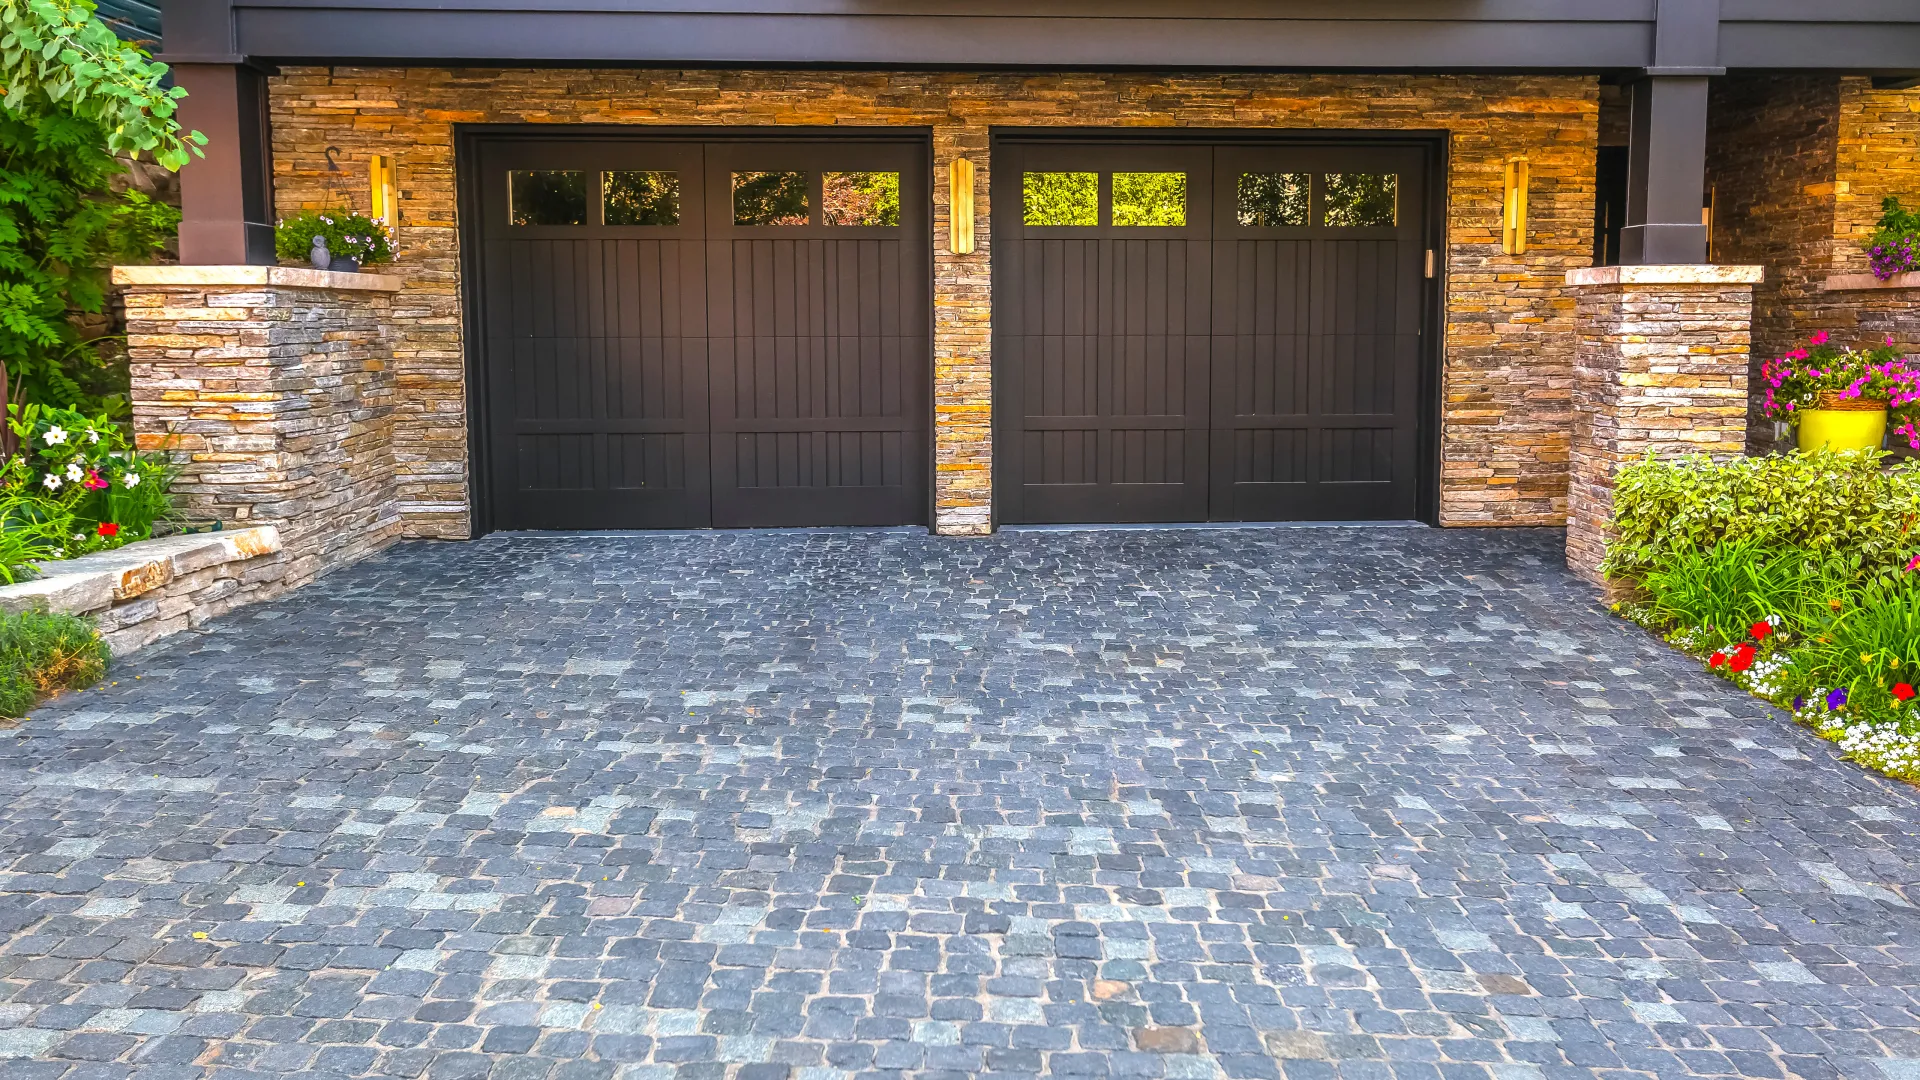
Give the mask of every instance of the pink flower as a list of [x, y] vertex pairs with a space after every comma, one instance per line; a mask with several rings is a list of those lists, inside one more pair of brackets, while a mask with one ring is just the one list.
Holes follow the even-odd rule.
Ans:
[[1809, 339], [1810, 344], [1817, 346], [1828, 343], [1829, 335], [1825, 330], [1814, 333]]

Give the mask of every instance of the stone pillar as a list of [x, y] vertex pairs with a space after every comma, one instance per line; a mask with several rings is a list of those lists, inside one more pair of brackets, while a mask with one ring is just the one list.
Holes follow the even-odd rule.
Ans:
[[113, 280], [125, 288], [136, 439], [141, 450], [168, 452], [184, 471], [174, 486], [176, 506], [191, 518], [219, 520], [230, 527], [272, 524], [279, 530], [289, 566], [285, 586], [293, 587], [381, 548], [399, 534], [392, 435], [393, 390], [389, 306], [400, 278], [263, 265], [116, 267]]
[[1744, 453], [1753, 286], [1763, 278], [1761, 267], [1686, 265], [1600, 266], [1569, 272], [1568, 285], [1577, 295], [1573, 434], [1568, 519], [1568, 565], [1587, 580], [1602, 584], [1599, 568], [1608, 538], [1614, 476], [1620, 466], [1648, 454], [1735, 456]]

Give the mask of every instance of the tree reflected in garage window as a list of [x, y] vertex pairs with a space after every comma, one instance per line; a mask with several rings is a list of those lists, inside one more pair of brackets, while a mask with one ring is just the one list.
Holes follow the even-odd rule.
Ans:
[[807, 176], [805, 172], [736, 172], [731, 174], [735, 226], [780, 226], [807, 225], [810, 221], [810, 205]]
[[1254, 228], [1299, 227], [1309, 224], [1309, 199], [1310, 173], [1241, 173], [1237, 185], [1237, 219], [1240, 226]]
[[826, 172], [823, 177], [823, 219], [825, 224], [836, 226], [898, 226], [900, 222], [900, 174], [896, 172]]
[[1324, 225], [1336, 227], [1394, 226], [1397, 221], [1397, 174], [1339, 173], [1325, 175]]
[[620, 171], [603, 173], [604, 220], [606, 225], [629, 226], [674, 226], [680, 223], [680, 181], [677, 173], [665, 171]]
[[586, 224], [588, 195], [587, 173], [578, 171], [510, 170], [509, 175], [510, 221], [517, 226], [576, 226]]
[[1186, 225], [1187, 193], [1187, 174], [1178, 172], [1114, 172], [1112, 176], [1112, 224], [1116, 226], [1181, 227]]
[[1030, 226], [1097, 226], [1099, 222], [1099, 195], [1098, 172], [1028, 172], [1022, 176], [1023, 224]]

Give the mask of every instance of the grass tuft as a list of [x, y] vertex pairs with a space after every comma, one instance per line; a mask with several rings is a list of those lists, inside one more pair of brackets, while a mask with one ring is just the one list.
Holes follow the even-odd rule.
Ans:
[[0, 615], [0, 717], [18, 718], [47, 698], [62, 691], [94, 685], [105, 673], [111, 652], [88, 622], [73, 615], [24, 612]]

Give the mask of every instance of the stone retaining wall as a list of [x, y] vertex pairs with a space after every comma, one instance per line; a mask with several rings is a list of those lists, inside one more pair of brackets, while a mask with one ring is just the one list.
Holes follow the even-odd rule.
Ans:
[[193, 627], [234, 608], [268, 599], [290, 588], [289, 565], [277, 529], [269, 526], [135, 542], [115, 550], [41, 565], [42, 577], [0, 589], [0, 611], [42, 610], [90, 617], [115, 655], [124, 656], [156, 640]]
[[192, 518], [216, 520], [232, 525], [273, 524], [286, 548], [288, 588], [363, 557], [396, 539], [401, 528], [394, 485], [392, 340], [397, 328], [391, 298], [401, 282], [388, 276], [261, 266], [116, 267], [113, 279], [125, 289], [135, 430], [139, 449], [169, 453], [184, 471], [173, 487], [176, 506]]

